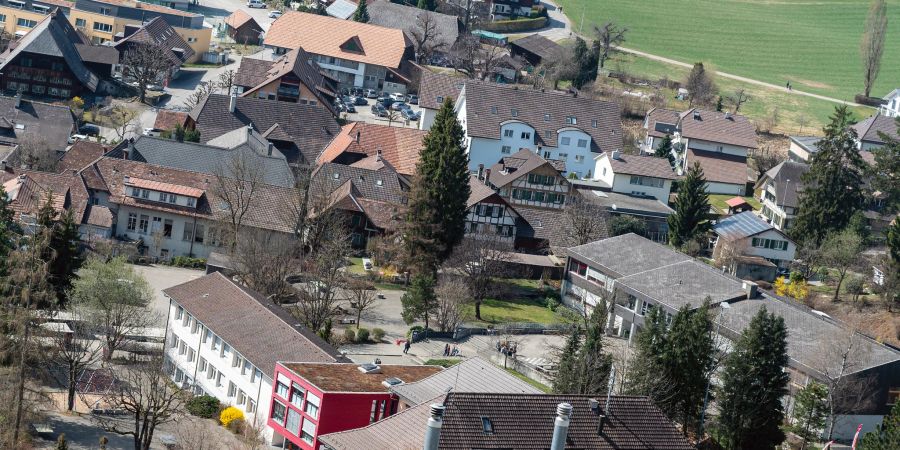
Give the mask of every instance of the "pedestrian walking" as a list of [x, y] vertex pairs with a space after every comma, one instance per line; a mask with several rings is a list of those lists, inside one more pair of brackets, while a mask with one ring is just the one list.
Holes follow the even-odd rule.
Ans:
[[411, 344], [409, 340], [407, 340], [404, 344], [403, 354], [407, 354], [411, 346]]
[[443, 356], [449, 356], [450, 352], [450, 345], [448, 342], [445, 346]]

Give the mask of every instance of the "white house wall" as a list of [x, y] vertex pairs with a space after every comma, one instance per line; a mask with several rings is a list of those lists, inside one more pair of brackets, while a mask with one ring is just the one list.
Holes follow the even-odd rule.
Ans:
[[430, 109], [426, 108], [422, 108], [421, 111], [422, 115], [419, 122], [419, 129], [424, 131], [430, 130], [434, 122], [437, 112], [437, 110]]
[[[209, 240], [211, 227], [216, 226], [216, 222], [201, 219], [197, 219], [196, 223], [204, 226], [205, 231], [204, 244], [193, 242], [194, 237], [189, 241], [183, 240], [185, 227], [193, 229], [194, 219], [189, 217], [151, 210], [146, 210], [124, 205], [119, 205], [117, 213], [117, 224], [113, 236], [121, 236], [132, 240], [143, 239], [144, 244], [148, 247], [151, 256], [159, 256], [162, 249], [168, 250], [168, 257], [192, 255], [196, 257], [207, 258], [210, 252], [219, 248], [214, 246], [204, 245]], [[158, 217], [162, 219], [161, 223], [168, 219], [173, 221], [173, 229], [170, 238], [163, 238], [158, 249], [152, 232], [153, 217]], [[149, 217], [150, 223], [146, 234], [140, 233], [138, 226], [133, 232], [127, 229], [129, 212], [137, 215], [139, 221], [142, 214]]]
[[788, 241], [788, 250], [781, 250], [752, 247], [752, 240], [748, 239], [745, 254], [761, 257], [770, 260], [792, 261], [795, 257], [796, 251], [796, 245], [786, 237], [777, 231], [773, 230], [768, 230], [752, 237], [757, 238], [784, 241]]
[[696, 139], [688, 139], [688, 148], [713, 152], [718, 152], [726, 154], [747, 157], [748, 153], [748, 149], [745, 147], [736, 146], [728, 144], [714, 142]]
[[706, 188], [707, 192], [711, 194], [726, 194], [738, 196], [743, 196], [746, 188], [744, 184], [736, 185], [738, 184], [734, 184], [715, 182], [706, 182]]
[[[612, 186], [612, 191], [618, 193], [644, 195], [651, 196], [664, 203], [668, 203], [669, 194], [671, 190], [671, 180], [663, 180], [663, 187], [659, 188], [645, 185], [635, 185], [631, 184], [631, 175], [625, 174], [616, 174]], [[652, 177], [643, 177], [647, 179]]]

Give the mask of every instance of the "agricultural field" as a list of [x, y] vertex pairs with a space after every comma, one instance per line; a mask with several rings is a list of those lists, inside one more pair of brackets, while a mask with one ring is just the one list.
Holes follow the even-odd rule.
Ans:
[[[584, 16], [584, 33], [589, 35], [593, 25], [612, 21], [629, 29], [625, 46], [687, 63], [703, 61], [722, 71], [771, 83], [781, 86], [790, 81], [795, 89], [848, 100], [863, 89], [859, 44], [870, 0], [682, 0], [675, 2], [671, 0], [556, 0], [563, 8], [578, 33]], [[900, 85], [900, 0], [887, 0], [888, 30], [880, 74], [872, 95], [880, 97]]]

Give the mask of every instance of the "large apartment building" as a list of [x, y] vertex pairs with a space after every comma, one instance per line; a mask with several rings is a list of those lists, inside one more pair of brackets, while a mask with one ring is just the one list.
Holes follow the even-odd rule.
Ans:
[[302, 325], [285, 310], [257, 293], [237, 284], [220, 273], [216, 272], [164, 290], [164, 294], [169, 300], [164, 368], [178, 386], [197, 395], [209, 395], [218, 398], [222, 403], [243, 409], [246, 419], [263, 427], [265, 439], [271, 443], [275, 431], [266, 425], [270, 409], [277, 361], [283, 359], [308, 362], [347, 362], [336, 350]]
[[188, 62], [197, 61], [210, 47], [212, 29], [204, 25], [204, 16], [155, 4], [129, 0], [0, 0], [0, 25], [5, 32], [15, 36], [22, 36], [35, 26], [53, 10], [58, 8], [74, 26], [96, 44], [115, 40], [116, 36], [124, 34], [126, 25], [139, 26], [157, 17], [161, 18], [172, 27], [190, 46], [195, 53]]

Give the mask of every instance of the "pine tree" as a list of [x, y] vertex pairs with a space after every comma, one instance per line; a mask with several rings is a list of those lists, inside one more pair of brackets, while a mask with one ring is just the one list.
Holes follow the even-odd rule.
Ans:
[[67, 292], [76, 273], [82, 262], [78, 252], [78, 245], [79, 237], [78, 226], [71, 211], [68, 211], [51, 227], [50, 246], [54, 255], [50, 263], [50, 281], [53, 285], [61, 306], [65, 301]]
[[369, 22], [370, 18], [367, 8], [367, 4], [366, 0], [359, 0], [358, 6], [353, 15], [352, 20], [356, 22], [367, 23]]
[[799, 196], [799, 213], [790, 230], [791, 236], [798, 241], [811, 240], [817, 244], [821, 243], [825, 236], [832, 232], [841, 230], [846, 227], [854, 213], [860, 209], [863, 203], [862, 177], [866, 167], [856, 146], [856, 133], [849, 128], [852, 118], [851, 113], [845, 105], [837, 107], [831, 118], [831, 122], [824, 128], [825, 136], [818, 144], [819, 151], [813, 155], [809, 170], [801, 179], [804, 187]]
[[572, 392], [577, 384], [577, 378], [579, 374], [578, 361], [578, 353], [581, 346], [580, 331], [579, 327], [575, 326], [561, 351], [556, 375], [554, 379], [552, 388], [554, 393], [563, 394]]
[[667, 336], [668, 345], [663, 356], [663, 361], [669, 373], [669, 379], [673, 389], [671, 401], [675, 419], [680, 422], [685, 430], [699, 430], [701, 413], [709, 374], [714, 366], [715, 350], [712, 333], [712, 325], [709, 315], [709, 298], [698, 308], [692, 310], [690, 305], [685, 305], [673, 318]]
[[593, 309], [587, 323], [585, 341], [578, 354], [578, 362], [581, 374], [578, 378], [579, 383], [575, 392], [568, 392], [572, 394], [602, 396], [607, 394], [609, 378], [612, 366], [612, 360], [610, 355], [604, 352], [603, 338], [605, 334], [608, 315], [605, 301], [600, 301], [597, 307]]
[[673, 390], [669, 381], [669, 375], [664, 360], [665, 349], [668, 347], [666, 315], [657, 308], [650, 308], [644, 319], [644, 325], [634, 338], [635, 344], [635, 350], [629, 370], [625, 375], [624, 390], [629, 395], [649, 396], [653, 402], [671, 417], [670, 400]]
[[575, 88], [579, 89], [586, 84], [595, 80], [597, 76], [598, 64], [597, 52], [588, 47], [584, 40], [578, 37], [574, 46], [572, 56], [573, 69], [575, 70], [574, 76], [572, 80], [572, 84]]
[[429, 317], [435, 305], [434, 278], [429, 275], [417, 275], [412, 278], [409, 289], [404, 294], [401, 299], [402, 309], [402, 316], [407, 325], [410, 325], [417, 320], [424, 320], [426, 330], [429, 325]]
[[419, 9], [421, 9], [430, 11], [434, 11], [436, 8], [435, 0], [419, 0], [417, 5]]
[[859, 450], [895, 450], [900, 448], [900, 403], [896, 403], [892, 408], [890, 414], [884, 417], [883, 422], [875, 431], [867, 433], [863, 438], [859, 446]]
[[812, 381], [797, 393], [793, 412], [794, 422], [791, 430], [806, 441], [808, 441], [816, 438], [825, 425], [828, 408], [827, 402], [828, 396], [827, 387], [823, 384]]
[[893, 223], [887, 231], [887, 243], [891, 260], [896, 264], [900, 265], [900, 219], [895, 219]]
[[788, 361], [786, 340], [787, 332], [782, 318], [770, 313], [763, 307], [754, 317], [735, 343], [732, 351], [726, 358], [721, 379], [722, 385], [719, 390], [718, 399], [720, 413], [719, 417], [718, 440], [726, 449], [771, 449], [782, 442], [786, 436], [780, 428], [784, 418], [784, 410], [781, 400], [788, 392], [789, 375], [784, 370]]
[[675, 200], [675, 213], [668, 217], [669, 237], [670, 244], [676, 247], [680, 247], [699, 238], [711, 228], [708, 218], [710, 208], [708, 195], [706, 191], [706, 182], [703, 171], [696, 161], [688, 171], [680, 186], [678, 194]]
[[667, 158], [669, 161], [671, 166], [674, 166], [675, 162], [674, 156], [672, 153], [673, 144], [672, 139], [670, 135], [666, 135], [661, 141], [654, 154], [656, 157]]
[[9, 206], [10, 202], [6, 195], [4, 187], [0, 183], [0, 276], [4, 275], [4, 268], [7, 257], [9, 253], [14, 247], [14, 243], [15, 235], [20, 232], [17, 225], [14, 221], [14, 213]]
[[468, 198], [470, 193], [468, 162], [464, 144], [464, 132], [456, 117], [452, 100], [447, 98], [438, 112], [432, 128], [424, 138], [424, 147], [421, 152], [410, 197], [406, 238], [408, 259], [416, 271], [433, 274], [436, 269], [450, 254], [463, 237]]

